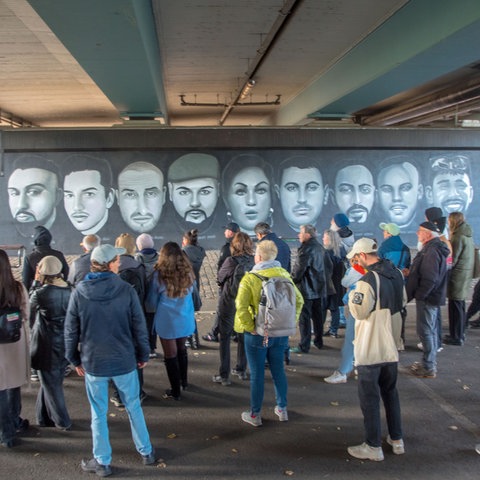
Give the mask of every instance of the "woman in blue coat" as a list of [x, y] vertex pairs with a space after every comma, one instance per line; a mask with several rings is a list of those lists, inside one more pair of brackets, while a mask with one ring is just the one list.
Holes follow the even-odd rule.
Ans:
[[180, 387], [186, 388], [188, 384], [187, 380], [188, 358], [185, 343], [186, 338], [194, 333], [195, 326], [193, 292], [195, 279], [191, 264], [186, 255], [176, 242], [167, 242], [160, 251], [159, 255], [150, 284], [146, 306], [155, 310], [154, 325], [155, 330], [160, 339], [164, 355], [165, 364], [171, 387], [162, 397], [180, 400]]

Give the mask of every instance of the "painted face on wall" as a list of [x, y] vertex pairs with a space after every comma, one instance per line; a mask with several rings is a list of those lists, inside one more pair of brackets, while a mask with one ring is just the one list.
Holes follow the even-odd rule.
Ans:
[[301, 225], [310, 224], [315, 224], [322, 211], [325, 198], [325, 191], [322, 176], [319, 170], [313, 167], [305, 168], [300, 168], [292, 166], [285, 169], [282, 174], [281, 185], [276, 185], [275, 189], [280, 200], [282, 210], [284, 217], [288, 223], [294, 230], [299, 231]]
[[151, 164], [144, 162], [138, 162], [127, 167], [119, 174], [117, 198], [121, 214], [124, 221], [133, 231], [141, 233], [147, 232], [153, 229], [157, 224], [160, 218], [165, 201], [166, 193], [163, 174], [158, 168]]
[[382, 169], [379, 174], [378, 179], [378, 192], [380, 204], [387, 217], [388, 222], [395, 223], [401, 227], [409, 224], [415, 216], [418, 203], [423, 197], [423, 186], [419, 184], [419, 176], [416, 168], [408, 162], [391, 165]]
[[49, 229], [55, 219], [56, 207], [59, 197], [59, 193], [57, 177], [53, 172], [44, 169], [36, 168], [29, 168], [25, 169], [17, 169], [10, 175], [7, 188], [9, 199], [9, 205], [12, 216], [18, 223], [26, 223], [35, 222]]
[[108, 209], [112, 206], [114, 199], [114, 194], [113, 189], [107, 192], [101, 182], [101, 177], [99, 171], [93, 170], [85, 170], [73, 172], [65, 176], [64, 183], [64, 208], [70, 220], [75, 228], [85, 234], [92, 234], [98, 232], [106, 222], [108, 218]]
[[217, 179], [208, 177], [185, 180], [179, 182], [169, 182], [169, 196], [178, 214], [186, 221], [199, 224], [211, 216], [214, 211], [217, 204], [219, 193], [219, 188]]
[[361, 165], [352, 165], [344, 168], [339, 171], [336, 176], [334, 189], [335, 201], [340, 210], [346, 214], [351, 223], [364, 223], [373, 207], [375, 195], [375, 189], [372, 175], [366, 167]]
[[473, 190], [469, 176], [466, 173], [458, 174], [448, 172], [436, 175], [431, 186], [426, 191], [429, 202], [432, 205], [441, 207], [445, 215], [458, 211], [465, 213], [473, 199]]
[[232, 183], [229, 187], [228, 185], [227, 196], [228, 207], [232, 215], [233, 220], [238, 223], [241, 229], [249, 233], [253, 231], [256, 224], [260, 222], [265, 222], [270, 214], [271, 202], [270, 183], [263, 170], [258, 167], [248, 167], [238, 172], [233, 178]]

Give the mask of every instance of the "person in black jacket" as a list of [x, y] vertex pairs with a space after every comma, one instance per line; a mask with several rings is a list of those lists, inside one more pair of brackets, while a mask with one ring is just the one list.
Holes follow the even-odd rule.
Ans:
[[34, 328], [38, 328], [37, 322], [43, 322], [51, 349], [47, 355], [41, 359], [42, 365], [39, 365], [38, 372], [40, 380], [40, 388], [38, 392], [36, 404], [36, 416], [37, 424], [42, 427], [56, 427], [62, 430], [70, 430], [72, 423], [66, 406], [63, 388], [64, 372], [68, 363], [65, 358], [64, 327], [65, 317], [71, 293], [71, 288], [63, 278], [61, 273], [62, 265], [59, 259], [53, 256], [46, 256], [39, 262], [35, 279], [40, 286], [31, 290], [30, 301], [31, 312], [30, 318]]
[[81, 245], [84, 251], [82, 255], [73, 261], [70, 267], [68, 278], [69, 283], [74, 286], [85, 278], [85, 277], [90, 271], [90, 258], [92, 250], [102, 242], [99, 236], [95, 234], [90, 234], [83, 237]]
[[[238, 224], [234, 222], [229, 222], [225, 227], [224, 235], [226, 239], [226, 242], [221, 248], [217, 265], [217, 274], [221, 268], [226, 259], [231, 255], [230, 250], [230, 245], [231, 241], [236, 233], [240, 232], [240, 228]], [[218, 330], [218, 316], [217, 316], [210, 332], [202, 336], [203, 340], [213, 342], [218, 342], [219, 331]]]
[[35, 275], [37, 266], [40, 260], [47, 255], [51, 255], [58, 258], [62, 264], [62, 272], [63, 278], [68, 278], [69, 268], [68, 264], [62, 252], [52, 249], [50, 246], [52, 240], [52, 236], [49, 230], [42, 226], [35, 227], [34, 242], [34, 248], [32, 252], [25, 257], [22, 274], [22, 280], [27, 290], [31, 288]]
[[415, 362], [411, 368], [413, 375], [425, 378], [436, 378], [436, 355], [438, 347], [437, 316], [441, 305], [445, 305], [447, 278], [447, 264], [446, 260], [449, 254], [449, 250], [445, 243], [440, 240], [440, 233], [436, 225], [428, 221], [421, 224], [417, 232], [418, 240], [423, 246], [414, 259], [409, 274], [406, 286], [408, 301], [415, 299], [416, 303], [417, 331], [423, 346], [423, 355], [422, 362]]
[[243, 334], [238, 334], [237, 365], [230, 373], [230, 340], [233, 332], [235, 313], [235, 300], [240, 282], [246, 272], [250, 271], [254, 264], [253, 247], [252, 241], [246, 233], [238, 232], [233, 238], [230, 246], [231, 254], [225, 261], [219, 271], [217, 277], [217, 282], [221, 290], [218, 305], [217, 315], [220, 340], [220, 366], [218, 375], [214, 375], [212, 379], [214, 383], [220, 383], [225, 386], [231, 384], [229, 377], [231, 373], [243, 380], [247, 380], [246, 369], [247, 363], [246, 359]]
[[276, 235], [271, 229], [270, 224], [263, 222], [261, 222], [256, 225], [254, 230], [258, 241], [259, 242], [266, 240], [270, 240], [274, 242], [277, 247], [278, 252], [277, 256], [275, 260], [279, 261], [281, 265], [287, 272], [291, 272], [291, 252], [290, 248], [287, 243]]
[[[314, 338], [314, 345], [318, 348], [323, 348], [323, 327], [325, 319], [325, 304], [327, 296], [327, 289], [325, 261], [330, 261], [323, 246], [317, 241], [317, 229], [312, 225], [308, 224], [302, 226], [298, 235], [301, 245], [298, 250], [297, 260], [292, 272], [292, 279], [302, 294], [304, 302], [299, 322], [299, 326], [301, 338], [298, 346], [291, 349], [291, 353], [308, 353], [310, 349], [311, 337], [311, 322], [313, 322]], [[327, 270], [332, 270], [331, 265]]]

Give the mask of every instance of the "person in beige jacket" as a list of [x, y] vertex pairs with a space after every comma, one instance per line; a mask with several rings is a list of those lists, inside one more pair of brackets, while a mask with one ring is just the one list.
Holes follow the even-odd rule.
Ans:
[[29, 304], [28, 293], [22, 283], [15, 280], [12, 273], [8, 256], [4, 250], [0, 250], [0, 309], [8, 307], [19, 307], [22, 317], [22, 324], [21, 337], [17, 342], [0, 344], [0, 444], [4, 447], [10, 448], [19, 443], [15, 436], [29, 427], [29, 421], [21, 418], [21, 394], [20, 387], [28, 382], [30, 372], [28, 323], [29, 319]]

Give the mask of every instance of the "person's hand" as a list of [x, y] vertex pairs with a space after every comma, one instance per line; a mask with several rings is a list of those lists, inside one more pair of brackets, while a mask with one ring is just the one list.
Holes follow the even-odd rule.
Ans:
[[142, 369], [146, 366], [148, 362], [137, 362], [137, 367], [138, 369]]
[[80, 365], [75, 367], [76, 372], [80, 377], [84, 377], [85, 375], [85, 371], [82, 365]]

